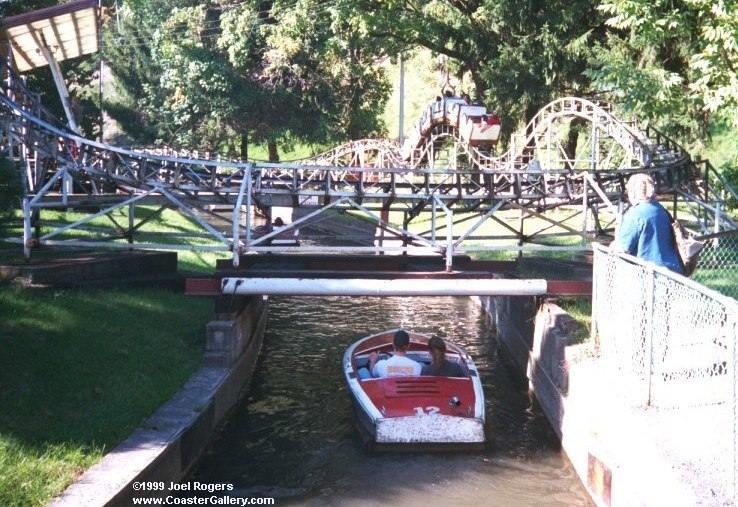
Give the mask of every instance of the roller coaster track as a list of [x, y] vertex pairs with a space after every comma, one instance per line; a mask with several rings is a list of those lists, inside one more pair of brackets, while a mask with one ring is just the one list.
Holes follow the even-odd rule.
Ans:
[[[679, 145], [651, 128], [640, 129], [615, 117], [608, 106], [573, 97], [556, 100], [539, 111], [526, 128], [512, 136], [507, 152], [497, 155], [464, 143], [456, 128], [440, 122], [423, 135], [422, 143], [408, 155], [394, 141], [370, 139], [348, 143], [300, 163], [256, 163], [208, 159], [122, 148], [84, 138], [67, 129], [42, 106], [40, 99], [4, 66], [0, 110], [0, 154], [22, 162], [24, 232], [22, 241], [27, 255], [36, 244], [87, 245], [120, 248], [182, 248], [233, 252], [235, 263], [239, 253], [286, 250], [269, 244], [278, 231], [254, 238], [250, 210], [276, 207], [307, 208], [309, 213], [288, 226], [295, 228], [332, 208], [366, 214], [386, 232], [402, 240], [402, 247], [382, 245], [351, 249], [371, 252], [404, 251], [439, 252], [449, 258], [455, 251], [494, 248], [483, 242], [490, 239], [514, 239], [519, 244], [540, 239], [551, 228], [562, 235], [577, 235], [587, 238], [612, 230], [624, 192], [625, 179], [633, 172], [649, 172], [655, 177], [660, 195], [690, 207], [700, 227], [711, 230], [737, 227], [724, 213], [723, 193], [736, 194], [710, 165], [695, 163]], [[215, 243], [201, 246], [134, 242], [134, 235], [151, 218], [135, 219], [135, 206], [145, 204], [176, 209], [198, 222]], [[41, 212], [45, 209], [96, 209], [84, 219], [40, 233]], [[95, 217], [107, 215], [116, 226], [108, 237], [91, 240], [72, 236]], [[589, 135], [576, 154], [566, 154], [562, 136], [574, 120], [589, 126]], [[490, 218], [511, 233], [507, 236], [481, 237], [473, 233]], [[208, 221], [216, 207], [227, 210], [228, 232]], [[519, 210], [519, 229], [509, 224], [499, 213], [510, 209]], [[430, 217], [430, 226], [421, 233], [409, 225], [422, 214]], [[120, 208], [128, 208], [128, 226], [116, 222], [110, 213]], [[534, 232], [523, 230], [523, 220], [534, 219], [545, 224]], [[579, 210], [567, 217], [552, 216], [547, 212], [556, 208]], [[402, 227], [389, 223], [390, 212], [402, 212]], [[460, 224], [473, 219], [477, 220], [461, 233]], [[312, 251], [343, 251], [313, 246]]]
[[362, 139], [348, 142], [318, 155], [302, 161], [307, 164], [327, 166], [360, 167], [375, 167], [379, 168], [400, 167], [404, 166], [399, 150], [399, 146], [396, 142], [385, 139]]

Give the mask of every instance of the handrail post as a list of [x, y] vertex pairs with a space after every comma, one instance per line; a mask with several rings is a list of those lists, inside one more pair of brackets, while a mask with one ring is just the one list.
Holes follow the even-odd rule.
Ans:
[[598, 292], [602, 286], [600, 279], [603, 275], [603, 264], [604, 260], [602, 251], [598, 248], [596, 243], [593, 243], [593, 264], [592, 287], [591, 312], [591, 337], [594, 341], [596, 349], [601, 350], [601, 346], [599, 334], [599, 315], [598, 313], [600, 301]]
[[128, 232], [128, 236], [127, 240], [129, 244], [135, 243], [134, 242], [135, 215], [135, 203], [131, 202], [128, 206], [128, 225], [129, 227]]
[[586, 171], [583, 175], [582, 212], [583, 219], [582, 232], [582, 243], [586, 243], [588, 238], [586, 238], [588, 227], [588, 195], [589, 191], [587, 174]]
[[733, 459], [732, 480], [734, 505], [736, 499], [738, 499], [738, 408], [738, 356], [736, 352], [738, 336], [738, 307], [734, 307], [731, 317], [732, 336], [728, 336], [728, 342], [731, 349], [732, 366], [731, 370], [732, 374], [732, 381], [731, 385], [732, 391], [732, 405], [733, 437]]
[[[716, 233], [720, 232], [721, 209], [721, 203], [719, 200], [716, 204], [715, 209], [714, 228], [714, 232]], [[717, 248], [719, 245], [719, 238], [715, 238], [715, 247]]]
[[31, 253], [31, 246], [32, 242], [31, 235], [31, 207], [29, 197], [23, 197], [22, 201], [23, 213], [23, 250], [25, 259], [30, 259]]
[[252, 197], [252, 189], [253, 165], [249, 164], [244, 170], [244, 175], [247, 181], [245, 193], [246, 201], [246, 209], [245, 232], [245, 247], [248, 251], [251, 241], [251, 219]]
[[452, 211], [448, 208], [446, 208], [446, 219], [447, 235], [446, 258], [446, 271], [451, 273], [452, 268], [454, 248], [453, 239], [453, 216]]
[[[243, 197], [247, 187], [249, 187], [250, 175], [250, 164], [247, 164], [247, 166], [243, 168], [243, 175], [236, 201], [232, 214], [232, 244], [233, 266], [238, 268], [240, 261], [240, 216]], [[247, 217], [249, 213], [247, 209]], [[247, 218], [247, 226], [249, 225]]]
[[705, 164], [705, 166], [703, 174], [703, 182], [704, 200], [707, 204], [709, 201], [709, 184], [708, 180], [709, 176], [709, 168], [707, 164]]
[[434, 245], [436, 241], [436, 216], [437, 204], [434, 195], [431, 199], [432, 208], [431, 209], [431, 240]]
[[654, 322], [655, 272], [651, 266], [646, 266], [647, 279], [646, 296], [646, 337], [648, 370], [646, 407], [650, 406], [652, 398], [652, 390], [654, 367], [653, 340]]

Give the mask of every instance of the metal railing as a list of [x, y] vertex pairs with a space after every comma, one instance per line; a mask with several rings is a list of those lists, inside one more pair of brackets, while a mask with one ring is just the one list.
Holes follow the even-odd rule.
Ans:
[[[641, 420], [657, 421], [664, 441], [658, 444], [661, 451], [674, 457], [673, 462], [690, 464], [690, 475], [714, 478], [720, 496], [735, 503], [735, 484], [738, 473], [738, 430], [736, 386], [738, 301], [683, 276], [626, 254], [615, 253], [600, 244], [594, 244], [592, 327], [603, 375], [612, 375], [613, 399], [643, 415]], [[709, 254], [703, 258], [703, 264], [710, 259]]]
[[738, 302], [695, 281], [626, 254], [615, 253], [600, 245], [593, 245], [594, 254], [593, 293], [593, 332], [603, 357], [632, 383], [630, 391], [633, 401], [655, 407], [692, 406], [733, 401], [732, 377], [736, 366], [733, 358], [738, 316]]

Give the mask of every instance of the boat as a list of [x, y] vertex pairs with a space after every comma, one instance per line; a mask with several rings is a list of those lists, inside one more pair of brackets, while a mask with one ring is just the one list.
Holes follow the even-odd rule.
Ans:
[[[376, 448], [389, 447], [396, 448], [406, 444], [430, 448], [435, 447], [443, 449], [462, 448], [483, 448], [485, 439], [484, 425], [485, 419], [484, 396], [478, 372], [472, 359], [461, 347], [446, 341], [446, 359], [460, 365], [464, 376], [458, 377], [426, 376], [413, 376], [360, 379], [359, 369], [367, 367], [371, 352], [378, 352], [380, 360], [389, 358], [393, 350], [394, 329], [361, 338], [348, 347], [343, 357], [343, 367], [346, 381], [352, 397], [359, 427], [368, 443]], [[428, 345], [429, 336], [409, 331], [410, 341], [407, 356], [423, 364], [431, 364], [431, 354]]]

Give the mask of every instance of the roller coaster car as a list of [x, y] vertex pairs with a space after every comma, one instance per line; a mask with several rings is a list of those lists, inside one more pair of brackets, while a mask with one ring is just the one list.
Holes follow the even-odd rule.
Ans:
[[469, 105], [462, 101], [451, 105], [446, 115], [448, 124], [456, 128], [461, 128], [469, 117], [480, 117], [488, 112], [484, 106]]
[[494, 114], [488, 113], [486, 107], [479, 105], [469, 105], [466, 100], [457, 97], [443, 97], [442, 99], [432, 102], [424, 109], [422, 114], [402, 146], [402, 155], [405, 160], [411, 159], [413, 151], [422, 146], [424, 138], [429, 135], [434, 125], [445, 124], [457, 130], [458, 136], [463, 142], [470, 146], [490, 147], [498, 141], [500, 133], [500, 125], [499, 118]]
[[487, 115], [480, 116], [468, 116], [459, 128], [460, 137], [471, 146], [488, 146], [496, 144], [500, 135], [501, 125], [497, 116]]

